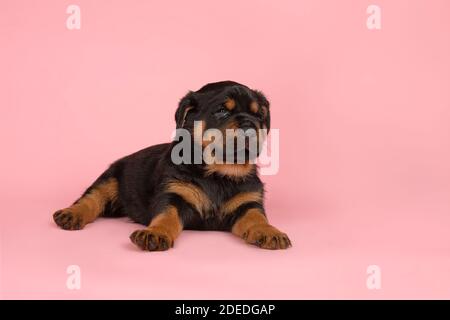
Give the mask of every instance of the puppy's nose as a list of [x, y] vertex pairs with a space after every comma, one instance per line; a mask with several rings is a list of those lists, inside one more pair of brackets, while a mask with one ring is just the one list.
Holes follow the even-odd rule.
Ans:
[[249, 121], [245, 121], [240, 123], [240, 128], [244, 130], [244, 131], [250, 129], [254, 129], [254, 130], [256, 129], [256, 125], [253, 122]]

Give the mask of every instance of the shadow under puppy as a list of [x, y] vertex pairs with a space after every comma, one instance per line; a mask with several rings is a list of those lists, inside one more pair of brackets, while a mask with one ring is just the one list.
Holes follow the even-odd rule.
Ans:
[[[266, 249], [285, 249], [292, 245], [287, 235], [269, 224], [265, 213], [263, 201], [264, 195], [263, 185], [257, 174], [257, 167], [246, 157], [245, 162], [213, 163], [205, 161], [176, 164], [172, 160], [172, 151], [179, 141], [152, 146], [118, 160], [111, 165], [84, 193], [72, 206], [58, 211], [52, 216], [57, 225], [66, 230], [79, 230], [100, 216], [111, 217], [129, 216], [133, 221], [148, 226], [131, 234], [131, 241], [142, 249], [152, 251], [166, 250], [173, 246], [175, 240], [183, 229], [230, 231], [247, 242]], [[198, 143], [193, 138], [197, 123], [201, 123], [201, 130], [214, 128], [223, 131], [227, 129], [253, 129], [258, 132], [262, 129], [269, 129], [270, 123], [269, 102], [262, 93], [232, 81], [224, 81], [206, 85], [196, 92], [189, 92], [180, 102], [175, 115], [177, 129], [184, 129], [193, 134], [191, 143], [198, 148]], [[199, 149], [203, 150], [208, 145], [203, 141]]]

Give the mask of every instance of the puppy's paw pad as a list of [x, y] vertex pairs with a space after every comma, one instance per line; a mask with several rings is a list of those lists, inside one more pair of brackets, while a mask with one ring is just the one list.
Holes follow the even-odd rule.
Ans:
[[133, 243], [143, 250], [152, 251], [163, 251], [167, 250], [173, 246], [173, 241], [171, 237], [165, 232], [156, 228], [149, 228], [147, 229], [137, 230], [130, 235], [130, 238]]
[[253, 244], [261, 248], [274, 250], [279, 249], [286, 249], [292, 245], [290, 240], [286, 234], [273, 227], [269, 225], [259, 225], [249, 229], [243, 236], [248, 243]]
[[82, 216], [73, 212], [68, 209], [57, 210], [53, 215], [53, 218], [56, 224], [63, 229], [68, 230], [78, 230], [82, 229], [85, 225]]

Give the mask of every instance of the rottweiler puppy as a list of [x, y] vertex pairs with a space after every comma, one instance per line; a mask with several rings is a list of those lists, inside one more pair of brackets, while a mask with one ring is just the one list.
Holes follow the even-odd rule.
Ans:
[[[209, 161], [193, 159], [195, 150], [203, 150], [209, 145], [203, 141], [199, 142], [194, 138], [196, 130], [219, 129], [222, 133], [226, 129], [253, 129], [257, 132], [270, 129], [270, 105], [263, 93], [232, 81], [209, 83], [195, 92], [190, 91], [181, 100], [175, 114], [176, 128], [191, 133], [189, 142], [194, 146], [191, 150], [181, 150], [181, 156], [190, 155], [193, 161], [173, 161], [173, 150], [182, 139], [175, 137], [174, 141], [149, 147], [116, 161], [69, 207], [55, 212], [53, 218], [57, 225], [66, 230], [80, 230], [100, 216], [115, 217], [126, 216], [147, 227], [131, 233], [130, 240], [142, 250], [155, 251], [167, 250], [173, 246], [175, 240], [183, 229], [230, 231], [250, 244], [267, 249], [286, 249], [292, 245], [287, 235], [268, 223], [264, 207], [264, 191], [263, 184], [258, 176], [257, 168], [248, 153], [246, 140], [245, 161]], [[259, 134], [257, 136], [258, 143], [262, 143]]]

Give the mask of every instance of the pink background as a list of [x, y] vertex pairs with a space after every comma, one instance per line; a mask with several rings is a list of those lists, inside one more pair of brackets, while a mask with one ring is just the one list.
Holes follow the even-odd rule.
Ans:
[[[450, 298], [450, 18], [450, 2], [446, 0], [244, 1], [20, 1], [2, 1], [0, 13], [0, 87], [2, 164], [0, 189], [1, 213], [1, 298], [15, 298], [271, 298], [275, 299], [336, 298]], [[100, 220], [77, 233], [57, 229], [50, 214], [72, 202], [113, 160], [147, 146], [168, 141], [174, 126], [173, 114], [181, 95], [206, 83], [230, 78], [264, 91], [272, 102], [273, 127], [280, 129], [280, 169], [278, 175], [262, 177], [267, 184], [267, 205], [270, 221], [289, 234], [295, 247], [285, 251], [266, 251], [251, 247], [229, 234], [214, 232], [183, 232], [172, 251], [158, 253], [144, 253], [133, 247], [127, 236], [139, 226], [125, 220]], [[376, 31], [366, 29], [366, 7], [372, 3], [382, 7], [382, 30]], [[70, 3], [81, 6], [81, 30], [66, 29], [66, 8]], [[379, 265], [382, 272], [382, 290], [366, 289], [367, 265]], [[81, 290], [66, 289], [66, 267], [73, 264], [81, 266]]]

